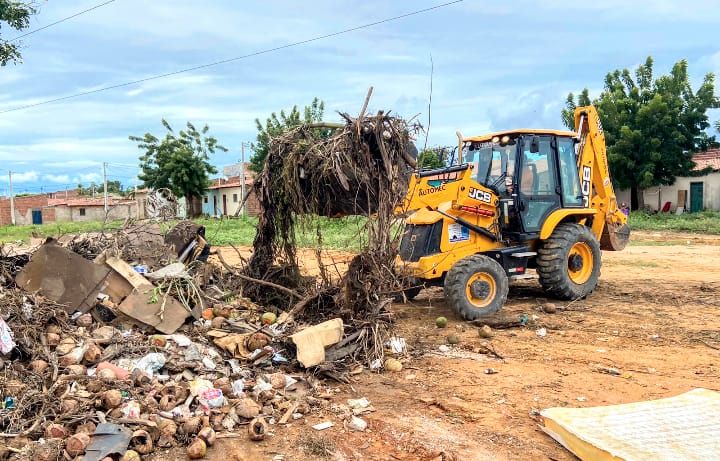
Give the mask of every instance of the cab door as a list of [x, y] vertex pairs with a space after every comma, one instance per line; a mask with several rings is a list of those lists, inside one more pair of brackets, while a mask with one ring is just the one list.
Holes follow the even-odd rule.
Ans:
[[557, 171], [557, 142], [554, 136], [544, 135], [535, 135], [533, 136], [523, 136], [520, 148], [520, 158], [518, 176], [516, 181], [517, 187], [517, 206], [522, 224], [524, 233], [538, 233], [547, 216], [553, 211], [561, 207], [561, 192]]

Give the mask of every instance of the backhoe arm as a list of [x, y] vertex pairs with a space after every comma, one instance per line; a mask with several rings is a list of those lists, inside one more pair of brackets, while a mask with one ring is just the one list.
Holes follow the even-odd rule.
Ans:
[[585, 206], [598, 210], [591, 226], [593, 232], [599, 239], [603, 250], [619, 251], [625, 247], [629, 239], [630, 229], [627, 223], [627, 217], [618, 206], [617, 201], [610, 178], [609, 165], [603, 128], [597, 112], [594, 106], [585, 106], [575, 109], [575, 127], [578, 134], [579, 145], [577, 151], [582, 194]]

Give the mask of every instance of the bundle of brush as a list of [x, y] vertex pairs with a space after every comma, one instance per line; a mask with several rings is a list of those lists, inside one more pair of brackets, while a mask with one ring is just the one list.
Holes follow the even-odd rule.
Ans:
[[[380, 111], [375, 116], [364, 116], [369, 95], [358, 119], [342, 112], [346, 123], [332, 126], [325, 124], [303, 125], [272, 139], [263, 172], [256, 181], [256, 191], [262, 210], [254, 243], [254, 252], [246, 270], [247, 275], [303, 291], [303, 287], [297, 264], [295, 248], [295, 227], [311, 221], [305, 217], [322, 216], [364, 215], [369, 218], [366, 222], [362, 248], [339, 287], [325, 286], [325, 290], [337, 292], [335, 314], [339, 314], [348, 322], [372, 322], [384, 305], [383, 301], [396, 285], [391, 268], [397, 246], [398, 232], [393, 233], [395, 218], [394, 211], [406, 194], [408, 180], [414, 169], [416, 152], [410, 136], [421, 127]], [[285, 296], [286, 308], [294, 301], [281, 293], [275, 294]], [[266, 285], [261, 291], [266, 295], [271, 291]], [[322, 243], [322, 235], [318, 228], [318, 241]]]

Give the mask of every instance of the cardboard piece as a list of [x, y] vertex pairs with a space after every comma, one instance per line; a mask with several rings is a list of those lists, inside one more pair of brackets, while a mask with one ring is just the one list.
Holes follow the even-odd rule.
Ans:
[[135, 291], [126, 298], [118, 307], [119, 311], [143, 323], [153, 327], [164, 334], [172, 334], [181, 326], [189, 315], [188, 310], [180, 303], [171, 296], [164, 297], [158, 294], [157, 302], [149, 302], [153, 296], [152, 287], [146, 291]]
[[290, 336], [297, 349], [297, 358], [300, 364], [305, 368], [321, 364], [325, 361], [325, 347], [335, 344], [341, 341], [344, 331], [344, 326], [341, 318], [335, 318], [304, 329]]
[[19, 287], [28, 292], [38, 292], [42, 295], [56, 302], [65, 306], [65, 310], [69, 313], [76, 311], [86, 312], [93, 308], [98, 294], [106, 287], [107, 278], [111, 271], [108, 267], [98, 265], [69, 250], [53, 244], [47, 244], [42, 246], [32, 255], [31, 260], [16, 277], [16, 282]]
[[543, 430], [582, 460], [604, 461], [681, 460], [687, 461], [717, 459], [720, 448], [720, 393], [704, 389], [695, 389], [677, 396], [663, 399], [610, 406], [586, 408], [550, 408], [541, 412]]
[[[129, 317], [151, 326], [164, 334], [172, 334], [181, 326], [189, 315], [188, 310], [180, 303], [172, 297], [159, 294], [155, 303], [154, 301], [154, 285], [147, 280], [144, 276], [138, 273], [126, 262], [116, 257], [107, 257], [105, 263], [113, 269], [114, 273], [122, 277], [131, 288], [131, 292], [118, 306], [118, 310]], [[117, 284], [114, 288], [118, 288]]]

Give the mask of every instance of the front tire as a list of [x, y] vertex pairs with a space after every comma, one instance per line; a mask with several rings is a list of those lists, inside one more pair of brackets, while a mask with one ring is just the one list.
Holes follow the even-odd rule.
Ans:
[[472, 255], [459, 261], [451, 267], [446, 276], [444, 284], [444, 293], [451, 307], [465, 320], [474, 320], [494, 313], [501, 309], [507, 299], [509, 282], [503, 267], [492, 259], [483, 255]]
[[540, 282], [545, 292], [560, 299], [571, 300], [582, 298], [590, 294], [596, 287], [600, 273], [601, 263], [600, 245], [596, 237], [588, 227], [573, 223], [564, 223], [557, 226], [549, 238], [543, 242], [538, 251], [537, 262], [537, 271]]

